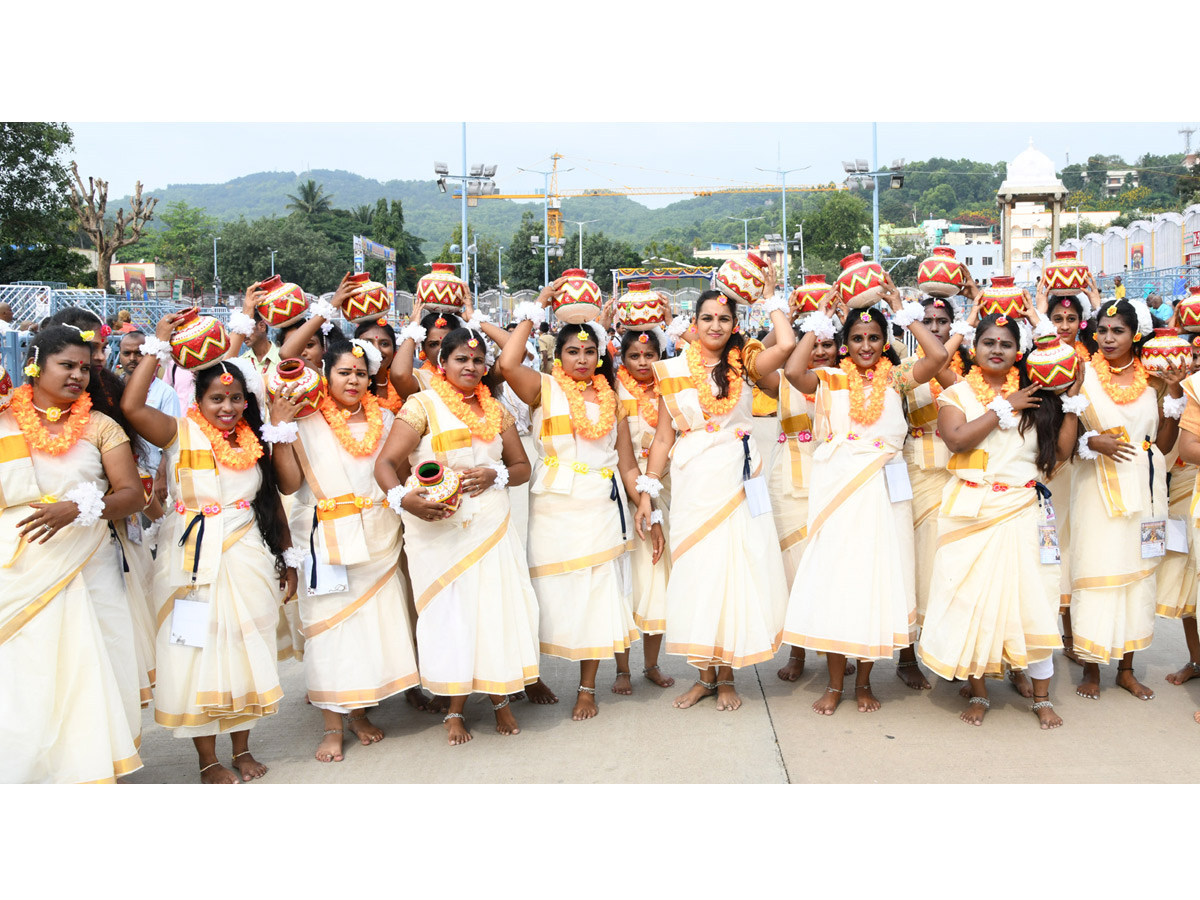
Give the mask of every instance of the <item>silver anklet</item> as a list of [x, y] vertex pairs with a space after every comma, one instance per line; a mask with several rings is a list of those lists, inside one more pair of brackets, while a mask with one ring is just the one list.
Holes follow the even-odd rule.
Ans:
[[826, 691], [840, 694], [844, 693], [844, 689], [835, 689], [831, 687], [827, 686]]
[[449, 722], [448, 721], [453, 718], [461, 719], [465, 721], [465, 716], [460, 713], [450, 712], [443, 718], [443, 723]]
[[716, 684], [718, 686], [734, 686], [735, 683], [732, 679], [727, 681], [717, 681]]
[[596, 695], [596, 689], [591, 687], [587, 687], [583, 685], [579, 685], [578, 692], [583, 693], [587, 693], [592, 695]]
[[495, 713], [502, 709], [510, 705], [510, 699], [506, 696], [503, 701], [498, 704], [493, 704], [492, 708]]
[[1048, 700], [1035, 702], [1030, 709], [1035, 713], [1042, 709], [1053, 709], [1053, 704]]
[[988, 698], [980, 697], [971, 697], [969, 700], [969, 704], [977, 704], [982, 706], [986, 709], [990, 708], [990, 701]]
[[716, 690], [717, 686], [717, 683], [710, 683], [706, 682], [701, 679], [697, 679], [696, 684], [708, 690]]

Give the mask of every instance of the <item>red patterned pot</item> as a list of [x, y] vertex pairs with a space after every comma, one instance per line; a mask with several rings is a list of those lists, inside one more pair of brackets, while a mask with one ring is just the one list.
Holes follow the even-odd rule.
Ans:
[[579, 324], [598, 318], [603, 304], [603, 296], [600, 287], [593, 281], [589, 279], [585, 270], [575, 268], [565, 270], [562, 275], [566, 280], [552, 300], [552, 308], [557, 319], [567, 324]]
[[269, 393], [274, 398], [282, 388], [295, 386], [295, 391], [292, 395], [301, 405], [296, 415], [297, 420], [317, 412], [325, 394], [324, 381], [320, 373], [306, 366], [303, 360], [298, 358], [289, 358], [280, 361], [267, 379], [266, 386]]
[[447, 263], [433, 263], [431, 272], [419, 280], [415, 296], [427, 311], [461, 314], [465, 301], [468, 286], [455, 272], [455, 265]]
[[409, 489], [421, 486], [426, 488], [424, 496], [428, 500], [447, 504], [455, 512], [461, 501], [460, 481], [457, 472], [431, 460], [417, 465], [416, 470], [405, 483]]
[[722, 264], [712, 278], [712, 286], [737, 303], [752, 304], [762, 299], [766, 283], [766, 276], [770, 264], [754, 253], [747, 252], [745, 259], [729, 259]]
[[1015, 286], [1015, 276], [996, 275], [992, 278], [990, 286], [982, 290], [980, 300], [980, 316], [986, 316], [996, 314], [1019, 319], [1024, 317], [1024, 289]]
[[1143, 345], [1140, 358], [1147, 371], [1154, 373], [1162, 373], [1172, 365], [1186, 368], [1190, 367], [1192, 356], [1192, 347], [1189, 341], [1179, 336], [1178, 330], [1174, 328], [1156, 328], [1154, 336]]
[[0, 365], [0, 412], [8, 408], [11, 402], [13, 396], [14, 388], [12, 380], [3, 365]]
[[1178, 316], [1178, 323], [1183, 330], [1192, 333], [1200, 332], [1200, 286], [1189, 286], [1189, 296], [1179, 301], [1175, 308]]
[[357, 324], [378, 319], [390, 309], [391, 303], [385, 285], [370, 280], [369, 273], [365, 272], [352, 275], [347, 279], [355, 284], [353, 291], [344, 303], [343, 314], [348, 321]]
[[817, 310], [819, 300], [832, 289], [826, 281], [824, 275], [820, 274], [806, 275], [804, 283], [796, 287], [789, 298], [790, 308], [797, 319], [803, 318]]
[[191, 370], [200, 370], [220, 362], [231, 348], [229, 338], [223, 324], [214, 317], [199, 314], [197, 307], [191, 307], [182, 311], [180, 320], [176, 325], [170, 339], [172, 357], [179, 366]]
[[651, 289], [651, 281], [635, 281], [628, 284], [628, 291], [617, 300], [617, 318], [628, 330], [643, 331], [664, 325], [666, 308], [659, 294]]
[[947, 247], [936, 247], [933, 251], [933, 255], [922, 261], [919, 267], [917, 280], [919, 290], [930, 296], [945, 298], [954, 296], [962, 290], [965, 281], [963, 265], [956, 260], [954, 249]]
[[1066, 390], [1076, 379], [1081, 361], [1074, 348], [1063, 343], [1057, 336], [1052, 335], [1039, 338], [1034, 349], [1026, 356], [1026, 366], [1030, 381], [1034, 384], [1057, 393]]
[[880, 302], [886, 286], [885, 274], [878, 262], [866, 261], [861, 253], [853, 253], [841, 260], [842, 272], [835, 281], [840, 296], [850, 308], [864, 308]]
[[299, 321], [304, 315], [309, 304], [301, 288], [296, 284], [283, 282], [281, 277], [277, 275], [264, 282], [259, 287], [268, 293], [256, 306], [258, 312], [271, 327], [285, 327]]
[[1043, 274], [1048, 296], [1072, 296], [1086, 291], [1089, 283], [1089, 271], [1087, 266], [1078, 260], [1075, 251], [1060, 251], [1055, 253], [1055, 260], [1046, 265]]

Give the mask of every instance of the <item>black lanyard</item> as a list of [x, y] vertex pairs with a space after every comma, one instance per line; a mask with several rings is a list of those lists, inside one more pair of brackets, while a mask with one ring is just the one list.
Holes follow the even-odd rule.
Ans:
[[741, 438], [743, 445], [744, 454], [743, 473], [743, 481], [749, 481], [751, 476], [750, 471], [751, 458], [749, 446], [750, 437], [750, 433], [744, 433]]
[[196, 540], [192, 570], [192, 583], [194, 589], [205, 529], [205, 517], [202, 512], [197, 512], [187, 526], [177, 544], [181, 547], [185, 547], [187, 539], [195, 526], [199, 523]]
[[610, 499], [616, 502], [619, 511], [622, 535], [623, 542], [627, 540], [627, 531], [624, 506], [620, 492], [617, 485], [616, 474], [614, 473], [610, 475], [611, 485]]

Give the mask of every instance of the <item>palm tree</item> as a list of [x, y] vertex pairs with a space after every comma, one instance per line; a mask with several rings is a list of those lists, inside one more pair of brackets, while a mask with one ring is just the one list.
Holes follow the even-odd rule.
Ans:
[[367, 204], [360, 204], [352, 210], [351, 217], [356, 227], [364, 231], [368, 230], [372, 223], [375, 211], [373, 207]]
[[290, 202], [285, 208], [306, 216], [329, 211], [332, 207], [333, 196], [325, 194], [322, 184], [318, 185], [310, 178], [306, 183], [301, 185], [297, 195], [287, 195]]

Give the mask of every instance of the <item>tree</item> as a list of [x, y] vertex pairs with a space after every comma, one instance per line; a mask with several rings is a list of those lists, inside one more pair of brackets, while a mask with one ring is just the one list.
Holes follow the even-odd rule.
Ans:
[[178, 277], [192, 277], [197, 285], [208, 287], [212, 284], [211, 267], [212, 238], [218, 232], [219, 221], [200, 208], [191, 206], [181, 200], [169, 204], [161, 219], [166, 228], [155, 235], [154, 256]]
[[90, 177], [85, 191], [76, 163], [72, 160], [71, 167], [74, 179], [68, 199], [81, 228], [91, 240], [98, 253], [98, 262], [96, 280], [98, 288], [107, 291], [109, 287], [111, 262], [116, 252], [123, 247], [137, 243], [142, 238], [144, 227], [152, 220], [157, 198], [148, 197], [143, 202], [141, 181], [136, 181], [129, 214], [125, 214], [124, 208], [119, 208], [115, 221], [110, 225], [105, 218], [108, 190], [108, 182]]
[[953, 187], [948, 183], [941, 183], [923, 193], [917, 203], [918, 207], [930, 218], [949, 218], [959, 206], [959, 199]]
[[61, 245], [33, 246], [14, 246], [6, 243], [0, 246], [0, 284], [10, 284], [17, 281], [57, 281], [72, 285], [95, 284], [96, 276], [85, 256]]
[[[826, 196], [824, 201], [817, 210], [803, 218], [806, 262], [810, 270], [836, 274], [836, 267], [827, 268], [845, 256], [859, 251], [862, 246], [871, 243], [872, 213], [866, 202], [848, 192], [837, 192]], [[787, 230], [789, 235], [799, 230], [800, 218], [791, 219]]]
[[505, 281], [510, 292], [526, 289], [536, 289], [543, 284], [543, 251], [539, 248], [531, 252], [532, 245], [530, 238], [535, 237], [540, 244], [542, 238], [543, 218], [540, 212], [536, 217], [533, 211], [527, 209], [522, 215], [521, 222], [517, 230], [507, 244], [508, 250], [505, 259]]
[[306, 183], [301, 185], [297, 195], [290, 194], [286, 195], [291, 202], [287, 204], [286, 208], [303, 217], [310, 217], [316, 213], [329, 212], [332, 208], [332, 195], [325, 194], [323, 186], [317, 185], [313, 179], [309, 179]]
[[69, 194], [68, 173], [60, 157], [61, 153], [72, 146], [73, 135], [69, 127], [62, 123], [18, 122], [0, 122], [0, 245], [30, 245], [56, 236], [62, 227]]
[[335, 290], [340, 280], [353, 267], [349, 248], [343, 250], [332, 244], [319, 232], [295, 216], [262, 218], [248, 222], [244, 218], [223, 225], [220, 235], [220, 272], [223, 284], [230, 290], [239, 292], [252, 283], [270, 277], [270, 249], [276, 250], [275, 270], [284, 280], [296, 283], [309, 293], [317, 295]]
[[377, 202], [372, 215], [370, 234], [371, 239], [396, 250], [396, 289], [413, 292], [420, 277], [424, 274], [424, 254], [420, 250], [423, 239], [405, 230], [405, 218], [401, 201], [395, 198], [389, 202], [381, 197]]
[[360, 204], [351, 211], [351, 218], [354, 226], [364, 233], [369, 233], [374, 215], [374, 208], [367, 204]]

